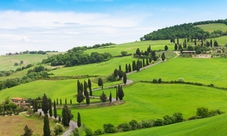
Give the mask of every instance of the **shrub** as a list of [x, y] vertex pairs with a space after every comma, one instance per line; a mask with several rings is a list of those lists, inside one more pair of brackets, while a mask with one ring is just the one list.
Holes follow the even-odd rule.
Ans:
[[189, 117], [188, 120], [191, 120], [200, 119], [200, 116], [191, 116], [193, 117]]
[[179, 78], [178, 81], [179, 82], [181, 83], [185, 81], [184, 80], [183, 78]]
[[129, 122], [129, 126], [130, 125], [132, 130], [135, 130], [140, 128], [140, 126], [136, 120], [132, 120]]
[[94, 131], [94, 135], [102, 135], [103, 134], [103, 130], [102, 129], [98, 129]]
[[86, 136], [93, 136], [94, 135], [93, 131], [89, 128], [85, 128], [85, 130]]
[[162, 79], [160, 77], [158, 80], [158, 83], [161, 83], [162, 81]]
[[118, 128], [117, 126], [118, 130], [123, 131], [125, 131], [123, 132], [131, 130], [131, 128], [129, 124], [127, 123], [123, 123], [119, 125], [118, 124]]
[[116, 127], [113, 126], [115, 125], [113, 125], [109, 123], [110, 124], [104, 124], [103, 126], [105, 134], [106, 133], [116, 133], [117, 131]]
[[64, 131], [64, 128], [62, 124], [58, 123], [57, 122], [54, 128], [54, 132], [56, 136], [57, 135]]
[[157, 79], [154, 78], [152, 82], [155, 83], [159, 82], [157, 80]]
[[153, 126], [153, 121], [141, 121], [141, 127], [144, 128], [149, 128]]
[[163, 117], [164, 121], [165, 126], [166, 125], [171, 124], [175, 122], [175, 117], [174, 116], [172, 117], [168, 116], [170, 115], [166, 115]]
[[196, 115], [201, 117], [202, 118], [209, 117], [210, 115], [209, 110], [208, 112], [208, 108], [203, 107], [199, 107], [198, 109], [197, 107], [197, 111]]
[[164, 121], [162, 119], [158, 119], [154, 121], [154, 126], [163, 126], [164, 125]]
[[183, 114], [179, 112], [178, 113], [174, 113], [173, 116], [175, 118], [175, 122], [182, 122], [183, 120]]

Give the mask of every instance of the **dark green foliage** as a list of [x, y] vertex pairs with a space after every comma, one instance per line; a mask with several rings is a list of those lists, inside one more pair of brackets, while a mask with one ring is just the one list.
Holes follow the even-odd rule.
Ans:
[[59, 135], [60, 133], [64, 131], [64, 126], [62, 124], [58, 123], [57, 122], [54, 128], [54, 131], [55, 135]]
[[73, 129], [73, 136], [80, 136], [78, 128], [77, 127], [74, 131]]
[[197, 111], [196, 115], [202, 117], [203, 118], [211, 116], [210, 115], [208, 108], [203, 107], [199, 107], [198, 109], [197, 107]]
[[72, 106], [72, 99], [70, 99], [70, 103]]
[[112, 101], [112, 93], [110, 91], [109, 100], [110, 104]]
[[118, 75], [119, 79], [122, 79], [123, 75], [124, 72], [122, 70], [118, 70]]
[[44, 119], [43, 133], [44, 136], [50, 136], [50, 132], [49, 119], [47, 114], [45, 114]]
[[116, 133], [117, 131], [116, 127], [113, 126], [115, 125], [113, 125], [109, 123], [110, 124], [104, 124], [103, 126], [105, 134], [106, 133]]
[[138, 68], [137, 67], [135, 60], [133, 60], [132, 63], [132, 71], [134, 71]]
[[33, 103], [33, 111], [34, 113], [38, 111], [38, 109], [37, 100], [35, 99]]
[[175, 43], [174, 48], [175, 51], [178, 50], [178, 46], [177, 43]]
[[125, 73], [128, 73], [129, 72], [127, 63], [125, 66]]
[[141, 54], [140, 49], [138, 47], [136, 50], [136, 55], [140, 56]]
[[69, 110], [67, 105], [64, 105], [63, 109], [62, 110], [62, 124], [65, 126], [69, 126], [69, 123], [70, 121], [73, 117], [73, 115], [72, 115], [70, 110]]
[[164, 125], [164, 121], [162, 119], [158, 119], [154, 121], [154, 126], [163, 126]]
[[127, 76], [125, 72], [123, 75], [123, 83], [126, 84], [127, 82]]
[[136, 69], [138, 71], [140, 71], [141, 65], [142, 64], [140, 60], [139, 59], [137, 60]]
[[124, 94], [122, 87], [123, 86], [118, 85], [118, 96], [120, 100], [123, 100]]
[[91, 97], [92, 95], [92, 84], [90, 79], [88, 79], [88, 86], [90, 94]]
[[60, 105], [62, 105], [62, 99], [60, 99]]
[[165, 44], [164, 50], [167, 51], [168, 50], [168, 46], [166, 45]]
[[116, 87], [116, 100], [117, 102], [119, 97], [118, 94], [118, 87]]
[[175, 123], [175, 117], [174, 116], [170, 117], [169, 115], [166, 115], [163, 117], [164, 121], [164, 125], [166, 125], [170, 124]]
[[103, 82], [101, 78], [99, 78], [98, 81], [98, 86], [100, 86], [103, 90]]
[[215, 39], [214, 42], [214, 47], [218, 47], [218, 43]]
[[174, 113], [173, 116], [175, 118], [175, 122], [182, 122], [183, 120], [183, 114], [179, 112], [178, 113]]
[[20, 136], [32, 136], [33, 132], [30, 128], [26, 125], [24, 129], [24, 134]]
[[82, 92], [80, 90], [79, 93], [77, 95], [77, 102], [80, 104], [85, 98]]
[[45, 113], [43, 114], [47, 114], [49, 109], [49, 102], [45, 93], [44, 96], [42, 98], [42, 111]]
[[127, 123], [121, 123], [123, 124], [119, 124], [117, 127], [119, 131], [124, 131], [122, 132], [129, 131], [131, 130], [131, 126]]
[[54, 100], [54, 114], [55, 120], [57, 117], [57, 111], [56, 106], [56, 102]]
[[119, 71], [123, 70], [121, 69], [121, 65], [119, 65]]
[[161, 83], [162, 81], [162, 79], [160, 77], [158, 80], [158, 83]]
[[140, 128], [140, 127], [139, 123], [135, 120], [131, 120], [129, 123], [129, 125], [130, 125], [132, 130], [136, 130], [136, 129]]
[[86, 135], [84, 136], [94, 136], [94, 135], [93, 131], [89, 128], [85, 128], [85, 131]]
[[67, 99], [65, 97], [65, 105], [67, 105]]
[[141, 121], [141, 127], [144, 128], [149, 128], [153, 126], [153, 121]]
[[77, 92], [78, 94], [80, 90], [81, 92], [81, 84], [79, 80], [77, 80]]
[[163, 62], [164, 60], [165, 62], [165, 56], [164, 51], [161, 56]]
[[100, 96], [100, 100], [103, 102], [106, 102], [107, 101], [107, 97], [104, 92], [104, 90]]
[[102, 129], [98, 129], [94, 131], [94, 135], [102, 135], [104, 133]]
[[90, 95], [88, 93], [87, 91], [88, 85], [86, 81], [84, 81], [84, 93], [85, 97]]
[[56, 105], [58, 105], [58, 97], [56, 100]]
[[88, 96], [86, 96], [86, 104], [89, 105], [90, 103], [90, 97]]
[[81, 117], [79, 112], [78, 111], [77, 122], [77, 126], [80, 127], [81, 127]]
[[113, 74], [114, 78], [117, 78], [118, 74], [118, 70], [116, 69], [115, 69]]
[[131, 66], [131, 64], [129, 64], [128, 67], [128, 72], [131, 72], [132, 71]]
[[52, 116], [52, 103], [51, 99], [48, 99], [49, 103], [49, 114], [51, 118]]

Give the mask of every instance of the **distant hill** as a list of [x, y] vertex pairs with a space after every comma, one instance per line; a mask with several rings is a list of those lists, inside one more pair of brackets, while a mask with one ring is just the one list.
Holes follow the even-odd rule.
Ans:
[[[227, 19], [223, 20], [214, 20], [202, 21], [193, 23], [189, 23], [185, 24], [177, 25], [160, 29], [156, 31], [150, 32], [152, 33], [147, 34], [140, 38], [140, 40], [163, 40], [177, 38], [182, 38], [197, 39], [202, 40], [202, 39], [218, 37], [227, 35], [227, 29], [221, 29], [222, 30], [216, 29], [212, 29], [215, 31], [209, 30], [208, 31], [202, 27], [197, 27], [195, 26], [210, 24], [216, 24], [218, 23], [219, 25], [222, 24], [222, 26], [221, 28], [225, 25], [226, 27], [227, 23]], [[216, 27], [219, 28], [221, 27]]]

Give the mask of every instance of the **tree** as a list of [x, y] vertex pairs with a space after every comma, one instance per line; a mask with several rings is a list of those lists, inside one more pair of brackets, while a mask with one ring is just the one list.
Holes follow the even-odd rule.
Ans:
[[92, 95], [92, 84], [90, 79], [88, 79], [88, 86], [90, 94], [91, 97]]
[[178, 47], [177, 43], [175, 43], [174, 50], [177, 51]]
[[88, 92], [87, 91], [88, 85], [86, 81], [84, 81], [84, 94], [85, 96], [89, 96]]
[[218, 43], [215, 39], [214, 42], [214, 47], [218, 47]]
[[70, 110], [69, 110], [67, 105], [64, 105], [62, 112], [62, 124], [65, 126], [69, 126], [69, 123], [70, 121], [73, 117], [73, 115], [72, 115]]
[[161, 56], [163, 62], [165, 60], [165, 56], [164, 51]]
[[79, 80], [77, 80], [77, 92], [78, 94], [80, 90], [81, 92], [81, 86], [80, 88], [81, 84]]
[[112, 101], [112, 93], [110, 91], [109, 100], [111, 104]]
[[116, 87], [116, 100], [117, 102], [119, 97], [118, 94], [118, 87]]
[[140, 49], [138, 47], [136, 50], [136, 55], [140, 56], [141, 54]]
[[123, 75], [123, 83], [126, 84], [127, 82], [127, 74], [125, 72]]
[[90, 97], [88, 96], [86, 96], [86, 104], [89, 105], [90, 103]]
[[125, 66], [125, 72], [128, 73], [129, 72], [127, 63]]
[[118, 85], [118, 96], [120, 100], [123, 100], [124, 94], [122, 87], [123, 86]]
[[50, 132], [49, 119], [47, 114], [45, 114], [44, 119], [43, 133], [44, 136], [50, 136]]
[[121, 71], [121, 65], [119, 65], [119, 71]]
[[122, 79], [123, 75], [123, 71], [122, 70], [118, 70], [118, 73], [119, 79]]
[[36, 101], [36, 98], [33, 102], [33, 111], [34, 113], [38, 111], [37, 99]]
[[98, 81], [98, 86], [101, 86], [102, 90], [103, 88], [103, 82], [101, 78], [99, 78]]
[[127, 54], [127, 52], [125, 51], [121, 51], [121, 55], [124, 56], [128, 55]]
[[43, 114], [47, 114], [49, 109], [49, 102], [45, 93], [44, 96], [42, 98], [42, 111], [45, 113]]
[[49, 114], [51, 118], [52, 116], [52, 103], [51, 99], [48, 99], [49, 103]]
[[78, 113], [77, 122], [77, 126], [80, 127], [81, 127], [81, 117], [79, 111]]
[[164, 50], [167, 51], [168, 50], [168, 46], [166, 45], [165, 44]]
[[210, 115], [208, 108], [203, 107], [199, 107], [198, 109], [197, 107], [197, 111], [196, 115], [202, 117], [203, 118], [211, 116]]
[[21, 60], [20, 63], [21, 66], [23, 64], [23, 60]]
[[57, 113], [56, 106], [56, 102], [54, 100], [54, 117], [57, 118]]
[[129, 72], [133, 71], [131, 69], [131, 64], [129, 62], [128, 68], [128, 72]]
[[83, 91], [79, 91], [79, 93], [77, 95], [77, 102], [80, 104], [84, 99], [85, 98], [82, 92]]
[[139, 71], [140, 71], [141, 65], [140, 63], [142, 63], [138, 60], [140, 59], [137, 60], [136, 70]]
[[104, 90], [100, 96], [100, 100], [104, 103], [105, 101], [106, 103], [107, 97], [104, 92]]
[[32, 136], [33, 132], [30, 128], [26, 125], [24, 129], [24, 134], [21, 136]]

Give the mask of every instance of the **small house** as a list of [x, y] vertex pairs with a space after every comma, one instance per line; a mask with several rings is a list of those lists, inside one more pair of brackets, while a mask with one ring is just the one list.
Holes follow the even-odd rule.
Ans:
[[18, 98], [13, 98], [11, 99], [13, 103], [14, 103], [18, 106], [20, 106], [26, 104], [25, 101], [25, 99], [24, 98], [20, 98], [16, 97]]

